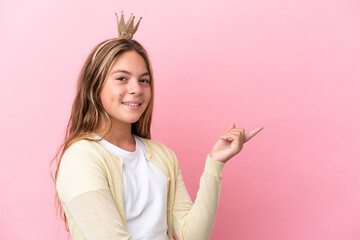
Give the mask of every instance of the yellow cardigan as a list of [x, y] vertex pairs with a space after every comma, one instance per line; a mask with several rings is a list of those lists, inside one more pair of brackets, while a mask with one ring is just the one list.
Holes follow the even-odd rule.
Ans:
[[[94, 239], [131, 239], [130, 235], [127, 233], [123, 197], [122, 172], [123, 159], [112, 154], [99, 143], [86, 140], [80, 140], [69, 147], [65, 152], [61, 160], [56, 186], [63, 208], [68, 220], [71, 235], [73, 240]], [[200, 240], [209, 238], [214, 222], [218, 205], [221, 185], [221, 174], [224, 163], [216, 161], [207, 156], [204, 172], [200, 180], [200, 187], [195, 202], [193, 203], [185, 187], [176, 157], [173, 151], [159, 142], [143, 138], [139, 138], [144, 144], [147, 150], [146, 159], [151, 162], [161, 170], [168, 179], [167, 215], [168, 233], [169, 240], [174, 238], [174, 231], [178, 239]]]

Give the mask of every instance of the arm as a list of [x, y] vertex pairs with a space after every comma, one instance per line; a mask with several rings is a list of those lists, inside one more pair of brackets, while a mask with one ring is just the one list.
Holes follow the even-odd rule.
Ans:
[[67, 206], [73, 218], [86, 238], [90, 240], [95, 239], [120, 240], [130, 240], [131, 238], [126, 229], [121, 219], [109, 190], [101, 190], [86, 192], [74, 198], [67, 202]]
[[109, 189], [105, 168], [105, 164], [98, 159], [101, 159], [93, 149], [84, 147], [84, 144], [76, 143], [66, 151], [62, 157], [57, 180], [56, 185], [59, 196], [68, 219], [71, 232], [73, 239], [131, 239], [127, 231], [124, 223], [115, 204]]
[[244, 129], [240, 128], [235, 128], [235, 124], [231, 124], [230, 126], [215, 144], [207, 157], [204, 173], [201, 177], [200, 182], [200, 187], [193, 205], [186, 189], [180, 171], [178, 172], [175, 197], [174, 210], [174, 228], [179, 239], [195, 239], [204, 240], [209, 238], [214, 223], [219, 200], [221, 183], [221, 172], [224, 165], [227, 161], [240, 152], [243, 147], [243, 144], [249, 140], [259, 132], [262, 130], [262, 127], [256, 129], [245, 135]]
[[200, 180], [200, 185], [195, 202], [193, 204], [184, 184], [180, 170], [178, 173], [176, 184], [176, 191], [173, 211], [174, 215], [174, 229], [179, 239], [195, 239], [200, 240], [209, 238], [213, 227], [217, 210], [219, 200], [221, 184], [220, 182], [221, 178], [221, 173], [224, 163], [218, 162], [212, 159], [208, 154], [206, 162], [205, 168]]

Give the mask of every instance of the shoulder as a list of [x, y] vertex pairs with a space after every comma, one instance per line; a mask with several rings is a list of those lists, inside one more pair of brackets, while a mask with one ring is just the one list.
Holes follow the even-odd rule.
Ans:
[[149, 139], [144, 138], [137, 136], [144, 144], [146, 147], [148, 151], [155, 152], [153, 151], [158, 152], [158, 151], [162, 152], [172, 152], [173, 154], [173, 150], [171, 149], [161, 142]]
[[77, 141], [69, 146], [64, 153], [63, 156], [71, 154], [78, 154], [76, 153], [83, 154], [96, 154], [98, 151], [96, 147], [95, 146], [96, 142], [84, 139]]
[[69, 146], [65, 151], [61, 159], [60, 163], [60, 167], [65, 167], [65, 166], [73, 168], [76, 167], [81, 168], [87, 165], [97, 164], [98, 165], [102, 165], [102, 161], [104, 153], [102, 153], [101, 148], [98, 147], [99, 143], [85, 139], [77, 141]]
[[159, 157], [164, 160], [165, 159], [172, 162], [172, 164], [177, 164], [177, 161], [176, 156], [173, 150], [168, 147], [164, 144], [158, 141], [153, 140], [140, 137], [138, 137], [144, 144], [148, 153], [149, 153], [153, 156]]
[[68, 147], [61, 158], [58, 173], [56, 184], [59, 196], [64, 199], [69, 199], [88, 191], [101, 189], [105, 189], [107, 185], [106, 172], [104, 169], [104, 162], [101, 153], [95, 145], [99, 143], [87, 140], [79, 140]]

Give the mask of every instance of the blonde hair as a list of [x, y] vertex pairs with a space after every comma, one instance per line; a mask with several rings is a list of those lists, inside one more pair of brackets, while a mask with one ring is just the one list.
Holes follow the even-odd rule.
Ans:
[[[90, 138], [90, 134], [98, 127], [101, 120], [106, 122], [106, 128], [102, 133], [106, 136], [109, 132], [111, 128], [111, 121], [109, 116], [103, 107], [100, 98], [100, 93], [106, 77], [109, 71], [118, 57], [123, 53], [130, 51], [135, 51], [142, 56], [147, 66], [150, 77], [151, 98], [147, 107], [142, 115], [137, 122], [132, 123], [131, 130], [132, 133], [141, 137], [151, 139], [150, 131], [153, 107], [154, 91], [153, 74], [151, 64], [147, 52], [137, 41], [125, 39], [110, 39], [98, 44], [92, 51], [85, 61], [78, 79], [76, 96], [74, 100], [69, 121], [66, 130], [65, 138], [64, 139], [51, 163], [56, 162], [56, 169], [53, 178], [54, 183], [56, 184], [61, 159], [65, 151], [74, 143], [80, 140], [85, 139], [91, 141], [100, 141]], [[67, 219], [62, 207], [57, 191], [55, 197], [55, 207], [65, 223], [66, 230], [69, 231]]]

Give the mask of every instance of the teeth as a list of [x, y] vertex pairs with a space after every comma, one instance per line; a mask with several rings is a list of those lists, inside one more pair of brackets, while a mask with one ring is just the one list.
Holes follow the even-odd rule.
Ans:
[[140, 104], [130, 103], [123, 103], [124, 105], [135, 106], [140, 106]]

